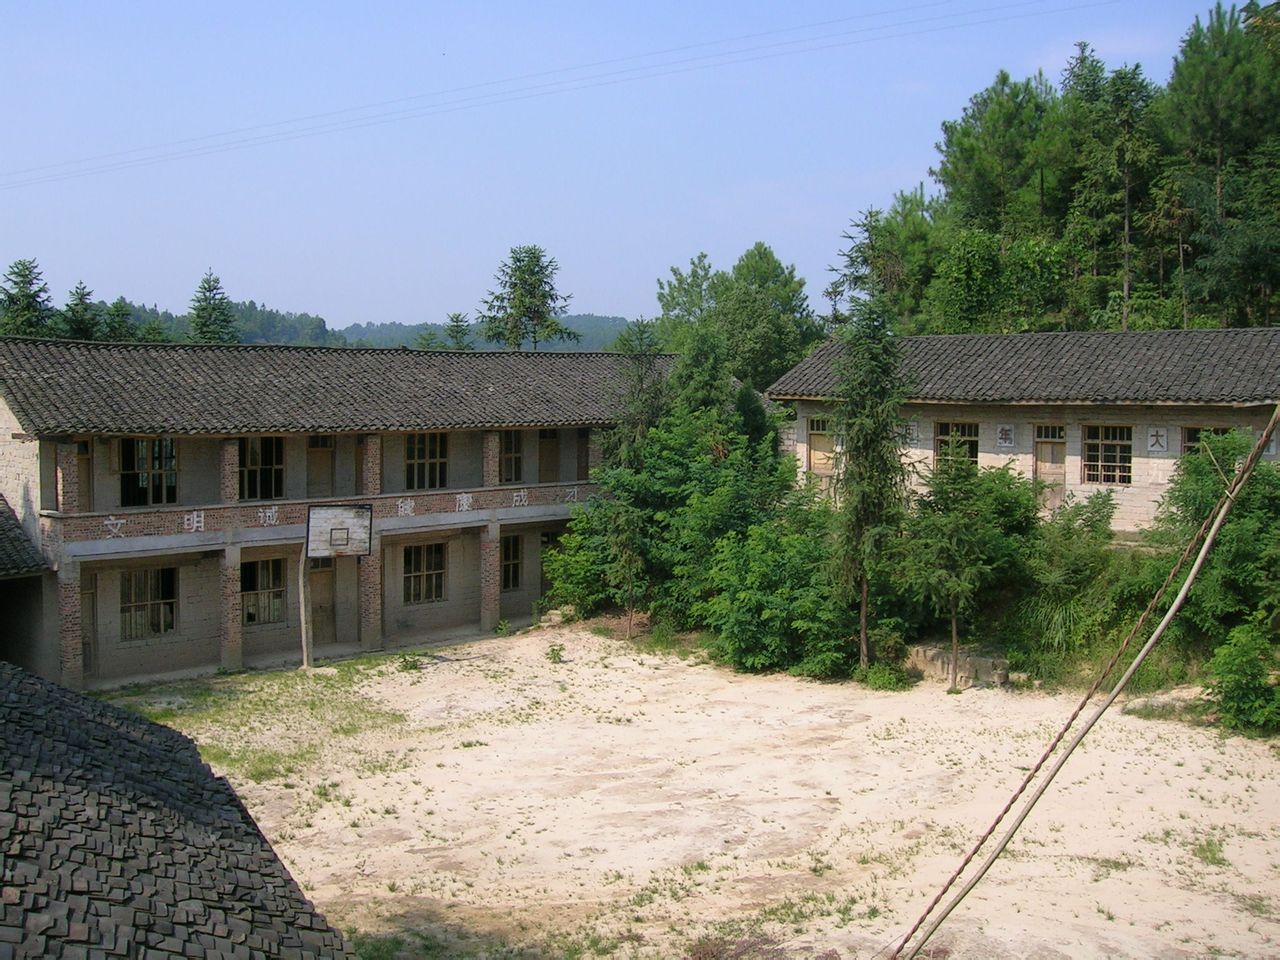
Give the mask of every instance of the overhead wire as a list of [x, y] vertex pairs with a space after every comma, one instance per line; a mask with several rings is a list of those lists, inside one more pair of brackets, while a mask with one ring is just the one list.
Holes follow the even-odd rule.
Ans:
[[[1115, 4], [1120, 0], [1091, 0], [1089, 2], [958, 22], [870, 37], [822, 41], [888, 29], [883, 26], [865, 27], [813, 37], [782, 41], [740, 49], [606, 72], [583, 78], [545, 82], [520, 89], [464, 97], [432, 105], [405, 108], [231, 140], [61, 172], [54, 172], [0, 183], [1, 191], [130, 169], [358, 129], [496, 105], [739, 64], [984, 25]], [[1004, 11], [1042, 3], [1044, 0], [1018, 0], [1012, 3], [902, 22], [898, 26], [911, 26], [986, 12]], [[300, 121], [281, 121], [242, 130], [277, 127]], [[177, 141], [173, 145], [198, 142], [209, 137]], [[424, 95], [387, 102], [403, 102], [435, 95]], [[350, 111], [336, 111], [316, 117], [331, 116]], [[462, 90], [479, 88], [488, 84], [476, 84]], [[66, 164], [55, 164], [43, 169], [52, 169]]]

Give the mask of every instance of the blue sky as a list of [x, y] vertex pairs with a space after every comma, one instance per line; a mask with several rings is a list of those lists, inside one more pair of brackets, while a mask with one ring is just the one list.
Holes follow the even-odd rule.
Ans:
[[5, 141], [0, 153], [0, 266], [24, 256], [38, 258], [58, 304], [80, 279], [106, 300], [119, 295], [183, 312], [202, 273], [212, 267], [232, 297], [325, 316], [333, 328], [360, 321], [438, 322], [451, 310], [473, 311], [510, 246], [539, 243], [560, 261], [559, 288], [573, 295], [572, 311], [633, 316], [656, 313], [655, 280], [703, 249], [724, 268], [758, 239], [795, 264], [817, 300], [851, 217], [928, 177], [940, 128], [1003, 67], [1019, 78], [1041, 69], [1056, 82], [1076, 40], [1088, 40], [1109, 65], [1140, 62], [1154, 80], [1165, 82], [1180, 40], [1208, 0], [870, 0], [866, 2], [552, 3], [130, 3], [7, 4], [0, 87], [9, 92]]

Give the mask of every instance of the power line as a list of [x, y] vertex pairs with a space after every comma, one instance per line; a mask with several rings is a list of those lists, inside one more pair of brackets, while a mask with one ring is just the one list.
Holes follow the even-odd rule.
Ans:
[[[0, 184], [1, 191], [142, 167], [392, 123], [573, 92], [782, 57], [918, 36], [1116, 4], [1120, 0], [1094, 0], [1060, 7], [950, 23], [870, 37], [843, 38], [892, 28], [888, 26], [864, 27], [793, 40], [787, 40], [605, 72], [581, 78], [545, 82], [511, 90], [463, 97], [428, 106], [410, 107], [261, 134], [90, 166], [78, 170], [51, 172]], [[362, 106], [174, 142], [168, 146], [182, 146], [260, 129], [265, 130], [368, 109]], [[1013, 3], [899, 22], [896, 27], [911, 26], [1036, 5], [1044, 0], [1019, 0]], [[715, 41], [671, 49], [663, 54], [643, 54], [598, 63], [618, 63], [734, 41]], [[444, 94], [423, 94], [382, 102], [388, 104], [411, 102]], [[481, 89], [510, 81], [491, 81], [453, 89], [460, 91]], [[29, 170], [51, 170], [91, 161], [70, 161]], [[526, 76], [547, 76], [584, 68], [564, 68]], [[749, 36], [768, 36], [812, 27], [796, 27]], [[103, 159], [137, 152], [103, 155]], [[846, 18], [835, 23], [862, 18]]]

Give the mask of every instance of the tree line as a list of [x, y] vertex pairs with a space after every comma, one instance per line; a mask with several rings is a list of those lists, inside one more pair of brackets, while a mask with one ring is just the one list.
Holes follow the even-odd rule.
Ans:
[[887, 210], [868, 209], [851, 223], [842, 272], [827, 290], [835, 311], [846, 297], [886, 296], [898, 330], [908, 333], [1016, 332], [1034, 330], [1273, 325], [1280, 316], [1280, 35], [1280, 4], [1249, 4], [1241, 11], [1219, 5], [1189, 27], [1165, 84], [1153, 82], [1138, 64], [1108, 70], [1088, 44], [1080, 43], [1055, 86], [1040, 73], [1018, 81], [1002, 70], [990, 86], [974, 95], [960, 118], [943, 123], [937, 165], [930, 172], [939, 190], [931, 195], [922, 185], [898, 193]]

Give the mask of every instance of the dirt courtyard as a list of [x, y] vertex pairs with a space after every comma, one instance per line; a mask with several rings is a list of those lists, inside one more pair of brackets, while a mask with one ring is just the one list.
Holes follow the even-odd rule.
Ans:
[[[735, 674], [715, 665], [637, 649], [579, 628], [550, 628], [381, 661], [352, 679], [353, 719], [318, 737], [305, 708], [223, 724], [171, 721], [217, 751], [298, 745], [285, 772], [251, 778], [226, 771], [288, 867], [331, 923], [396, 939], [374, 945], [388, 955], [500, 957], [872, 957], [905, 932], [1072, 708], [1072, 697], [975, 689], [953, 696], [928, 681], [905, 693], [876, 693], [856, 685]], [[1085, 741], [1002, 860], [931, 941], [939, 958], [1280, 956], [1280, 752], [1275, 744], [1115, 711]], [[359, 715], [388, 718], [362, 727]]]

